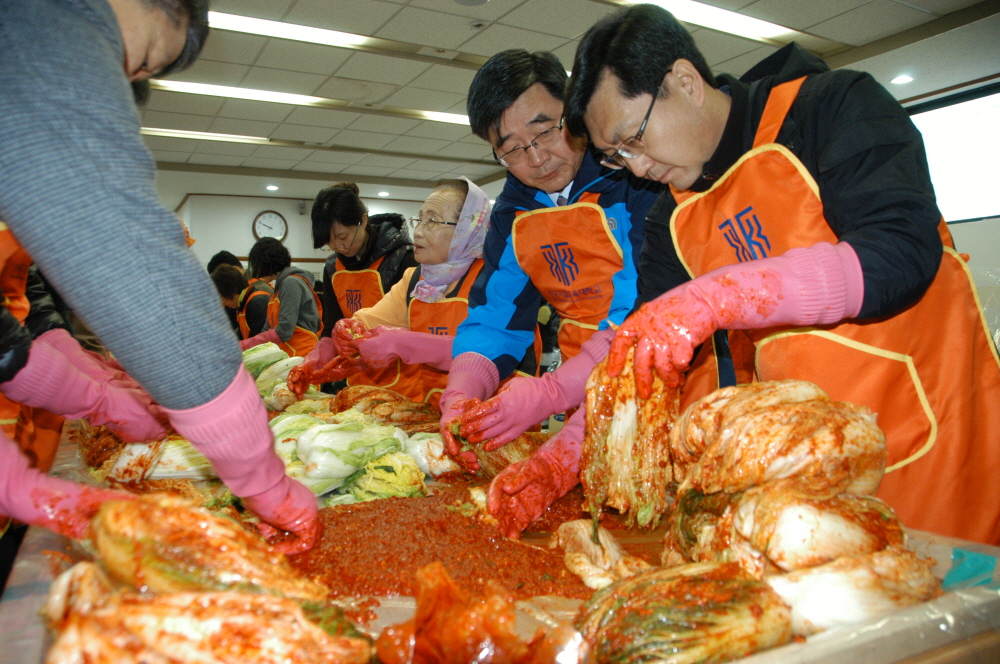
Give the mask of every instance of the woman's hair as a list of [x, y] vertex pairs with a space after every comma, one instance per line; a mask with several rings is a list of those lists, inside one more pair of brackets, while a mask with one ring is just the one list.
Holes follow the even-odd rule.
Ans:
[[330, 230], [334, 222], [347, 226], [359, 226], [368, 210], [360, 198], [360, 191], [357, 185], [351, 182], [341, 182], [320, 191], [315, 200], [311, 211], [314, 248], [318, 249], [330, 241]]
[[228, 251], [223, 250], [216, 253], [210, 260], [207, 265], [207, 269], [210, 274], [220, 265], [226, 265], [236, 267], [242, 269], [243, 267], [242, 263], [235, 255]]
[[274, 238], [265, 237], [257, 241], [249, 252], [249, 259], [253, 278], [260, 278], [280, 273], [291, 265], [291, 257], [289, 251], [281, 242]]
[[469, 187], [467, 181], [460, 179], [452, 179], [438, 182], [432, 191], [452, 191], [458, 194], [460, 199], [459, 210], [459, 215], [469, 192]]
[[157, 77], [162, 77], [185, 69], [192, 65], [199, 56], [209, 32], [208, 14], [209, 8], [208, 0], [143, 0], [146, 5], [162, 11], [174, 24], [179, 26], [184, 18], [188, 18], [189, 22], [184, 47], [178, 58], [172, 63], [156, 74]]
[[226, 264], [221, 264], [212, 271], [210, 275], [219, 293], [223, 298], [227, 299], [238, 296], [249, 286], [246, 278], [242, 272], [233, 266]]

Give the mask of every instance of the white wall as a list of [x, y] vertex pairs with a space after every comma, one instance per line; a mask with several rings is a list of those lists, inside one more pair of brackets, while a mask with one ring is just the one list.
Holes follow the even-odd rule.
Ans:
[[[271, 196], [231, 196], [204, 194], [192, 194], [186, 198], [177, 213], [188, 226], [191, 236], [197, 241], [191, 248], [204, 266], [217, 251], [226, 250], [240, 257], [246, 257], [255, 241], [251, 227], [253, 221], [259, 213], [269, 209], [278, 212], [288, 221], [289, 230], [284, 242], [292, 256], [294, 264], [321, 277], [323, 262], [328, 255], [313, 248], [310, 213], [312, 202]], [[371, 214], [397, 212], [408, 218], [419, 214], [420, 202], [377, 199], [363, 199]], [[321, 262], [303, 262], [297, 259], [319, 259]], [[305, 214], [299, 214], [300, 205], [305, 202]]]
[[1000, 216], [978, 221], [953, 224], [948, 224], [957, 250], [970, 256], [969, 267], [975, 281], [979, 297], [994, 337], [1000, 346]]

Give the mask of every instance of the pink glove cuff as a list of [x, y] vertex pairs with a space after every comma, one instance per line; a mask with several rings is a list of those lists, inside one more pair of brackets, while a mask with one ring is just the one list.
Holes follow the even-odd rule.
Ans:
[[269, 329], [245, 340], [240, 341], [239, 344], [241, 350], [246, 350], [265, 343], [280, 343], [279, 335], [275, 329]]
[[607, 356], [615, 334], [615, 330], [611, 328], [607, 328], [596, 332], [581, 347], [581, 353], [586, 353], [591, 359], [594, 366]]
[[495, 364], [485, 356], [472, 352], [465, 352], [453, 359], [448, 379], [448, 386], [441, 398], [442, 412], [445, 412], [446, 395], [450, 393], [456, 394], [461, 398], [476, 398], [483, 400], [489, 397], [495, 393], [499, 384], [499, 375]]
[[267, 413], [253, 379], [245, 369], [241, 367], [230, 385], [219, 395], [209, 402], [191, 409], [179, 410], [164, 409], [178, 432], [190, 441], [209, 459], [220, 478], [236, 495], [243, 498], [257, 496], [275, 488], [285, 478], [285, 467], [273, 450], [273, 435], [268, 425]]
[[28, 361], [12, 380], [0, 385], [0, 390], [9, 398], [27, 405], [44, 408], [73, 419], [84, 417], [99, 397], [100, 385], [70, 364], [58, 350], [46, 343], [33, 343], [30, 349]]
[[314, 364], [316, 368], [321, 368], [331, 361], [337, 354], [332, 337], [321, 337], [313, 349], [306, 357], [306, 361]]
[[773, 317], [778, 322], [785, 322], [798, 325], [817, 325], [833, 324], [858, 313], [863, 297], [863, 280], [859, 261], [851, 246], [843, 242], [836, 246], [823, 242], [807, 248], [795, 248], [774, 259], [775, 267], [781, 274], [783, 299]]
[[379, 331], [375, 335], [358, 343], [358, 350], [367, 363], [372, 366], [385, 366], [387, 358], [398, 358], [404, 363], [410, 365], [424, 364], [442, 371], [450, 371], [452, 364], [452, 346], [454, 337], [447, 335], [438, 335], [401, 328], [390, 328], [381, 330], [377, 327], [373, 331]]
[[558, 433], [536, 450], [534, 454], [542, 456], [555, 466], [566, 472], [558, 475], [560, 495], [563, 495], [579, 482], [580, 460], [585, 427], [586, 415], [585, 408], [579, 408], [569, 419]]

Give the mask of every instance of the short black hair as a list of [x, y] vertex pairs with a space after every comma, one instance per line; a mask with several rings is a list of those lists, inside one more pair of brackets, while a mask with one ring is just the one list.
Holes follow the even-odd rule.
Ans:
[[240, 260], [235, 255], [228, 251], [223, 250], [213, 255], [207, 265], [207, 271], [211, 274], [219, 265], [226, 265], [236, 267], [242, 270], [244, 266]]
[[238, 296], [249, 286], [246, 278], [243, 273], [231, 265], [225, 264], [220, 264], [209, 274], [219, 293], [223, 298], [227, 299]]
[[708, 84], [717, 88], [714, 76], [690, 34], [672, 14], [656, 5], [638, 4], [616, 12], [591, 27], [584, 36], [577, 51], [566, 93], [564, 114], [566, 126], [571, 133], [578, 136], [586, 134], [583, 117], [604, 71], [608, 70], [620, 80], [620, 93], [630, 100], [641, 94], [661, 95], [666, 93], [661, 90], [663, 79], [676, 60], [681, 59], [689, 60]]
[[209, 0], [143, 0], [146, 5], [162, 11], [176, 25], [180, 25], [185, 16], [189, 23], [183, 50], [176, 60], [155, 75], [161, 77], [186, 69], [196, 61], [203, 47], [209, 32], [208, 14], [209, 8]]
[[360, 190], [354, 182], [340, 182], [319, 192], [315, 198], [311, 213], [314, 248], [318, 249], [330, 241], [330, 229], [334, 222], [347, 226], [357, 226], [361, 224], [364, 216], [367, 212], [367, 208], [360, 198]]
[[280, 273], [291, 265], [291, 257], [289, 251], [279, 240], [269, 237], [265, 237], [260, 239], [254, 244], [249, 253], [249, 259], [253, 278], [260, 278]]
[[491, 143], [491, 134], [498, 135], [501, 119], [504, 113], [529, 87], [540, 82], [553, 97], [562, 101], [567, 78], [566, 70], [554, 54], [542, 51], [531, 53], [523, 49], [513, 49], [500, 52], [489, 59], [478, 71], [470, 87], [467, 102], [467, 110], [473, 134]]

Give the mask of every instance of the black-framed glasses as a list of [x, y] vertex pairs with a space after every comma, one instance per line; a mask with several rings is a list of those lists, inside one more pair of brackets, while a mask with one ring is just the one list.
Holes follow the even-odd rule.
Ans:
[[[329, 245], [334, 244], [339, 244], [340, 242], [339, 238], [334, 238], [332, 241], [321, 247], [320, 246], [320, 251], [327, 253], [331, 253], [337, 250], [333, 247]], [[353, 246], [361, 226], [359, 223], [355, 228], [356, 228], [355, 232], [350, 241], [346, 246], [349, 247]]]
[[414, 231], [423, 226], [426, 230], [431, 231], [447, 226], [457, 226], [459, 222], [449, 222], [439, 221], [428, 217], [422, 219], [418, 217], [411, 217], [409, 220], [413, 226]]
[[507, 168], [512, 167], [524, 162], [527, 157], [527, 149], [532, 148], [538, 149], [550, 147], [555, 144], [561, 135], [561, 131], [565, 120], [561, 119], [559, 123], [543, 131], [535, 136], [529, 145], [516, 147], [499, 156], [493, 151], [494, 158], [501, 165]]
[[[626, 167], [625, 159], [637, 159], [645, 153], [645, 146], [642, 142], [642, 137], [654, 106], [659, 96], [659, 90], [653, 94], [651, 102], [636, 134], [624, 140], [611, 155], [604, 155], [601, 160], [602, 165], [617, 170]], [[670, 73], [670, 68], [664, 75]]]

